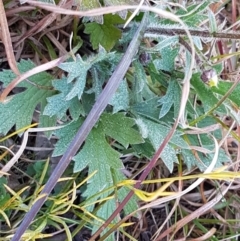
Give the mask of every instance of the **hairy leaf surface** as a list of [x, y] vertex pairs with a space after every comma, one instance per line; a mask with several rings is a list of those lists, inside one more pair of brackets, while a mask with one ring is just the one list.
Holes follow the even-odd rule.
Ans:
[[43, 112], [44, 115], [52, 116], [56, 115], [60, 120], [65, 114], [66, 116], [66, 111], [69, 110], [72, 118], [74, 119], [72, 120], [76, 120], [78, 119], [80, 114], [84, 114], [83, 108], [80, 102], [77, 97], [75, 97], [71, 100], [67, 100], [66, 96], [67, 96], [72, 87], [71, 83], [68, 84], [66, 78], [62, 78], [61, 80], [54, 80], [53, 83], [54, 88], [60, 92], [60, 93], [53, 96], [47, 98], [48, 103]]
[[[7, 97], [10, 99], [5, 102], [0, 104], [0, 133], [6, 134], [15, 124], [17, 129], [19, 129], [30, 124], [31, 124], [34, 110], [39, 103], [42, 117], [42, 112], [46, 104], [46, 98], [51, 96], [56, 93], [52, 88], [51, 82], [53, 78], [51, 75], [46, 73], [47, 72], [43, 72], [30, 77], [29, 79], [22, 82], [17, 86], [25, 89], [23, 92], [12, 95], [14, 96]], [[6, 86], [16, 77], [11, 70], [4, 70], [0, 72], [0, 79], [4, 84]], [[22, 60], [18, 65], [20, 72], [23, 73], [29, 71], [36, 66], [29, 60]], [[51, 124], [55, 124], [55, 119], [49, 119], [49, 117], [45, 116], [45, 123]], [[47, 122], [46, 117], [48, 120]]]
[[77, 61], [71, 61], [60, 64], [59, 67], [65, 71], [68, 72], [67, 82], [69, 83], [73, 83], [71, 90], [69, 92], [66, 97], [66, 100], [70, 100], [77, 96], [80, 99], [83, 93], [86, 83], [86, 79], [88, 70], [95, 64], [105, 59], [113, 57], [113, 53], [107, 53], [104, 48], [100, 47], [99, 50], [98, 54], [90, 56], [85, 60], [82, 59], [80, 55], [77, 55], [76, 60]]
[[[141, 133], [145, 133], [145, 137], [148, 137], [153, 146], [155, 150], [157, 150], [162, 142], [169, 132], [170, 129], [165, 126], [147, 119], [141, 118], [141, 121], [138, 120], [137, 123], [141, 131]], [[178, 160], [176, 156], [176, 151], [172, 145], [168, 144], [167, 144], [162, 152], [160, 156], [168, 169], [171, 173], [173, 170], [173, 162], [178, 163]], [[171, 138], [170, 143], [182, 148], [187, 149], [189, 148], [185, 141], [181, 138], [180, 133], [176, 132], [175, 132], [174, 136]]]
[[95, 22], [91, 23], [86, 23], [84, 33], [89, 34], [90, 34], [90, 40], [94, 49], [98, 49], [99, 45], [103, 46], [107, 51], [110, 51], [121, 37], [121, 32], [118, 28], [113, 25], [123, 23], [125, 22], [117, 15], [115, 15], [109, 14], [104, 16], [104, 22], [105, 23], [101, 24]]

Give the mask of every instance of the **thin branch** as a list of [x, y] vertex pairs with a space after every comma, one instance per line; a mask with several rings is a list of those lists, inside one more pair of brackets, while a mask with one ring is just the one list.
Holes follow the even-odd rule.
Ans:
[[[240, 39], [240, 33], [238, 32], [225, 33], [223, 32], [212, 33], [208, 31], [205, 31], [188, 29], [191, 35], [193, 36], [197, 36], [203, 38], [210, 38], [229, 39]], [[185, 36], [186, 34], [186, 33], [184, 29], [174, 28], [176, 29], [168, 28], [160, 28], [162, 27], [156, 28], [151, 27], [146, 30], [146, 35], [150, 34], [159, 35], [176, 36], [174, 35]]]

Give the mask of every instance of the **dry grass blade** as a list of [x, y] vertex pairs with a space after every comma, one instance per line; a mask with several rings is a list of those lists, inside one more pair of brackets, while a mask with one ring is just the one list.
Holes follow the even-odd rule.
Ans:
[[9, 31], [8, 24], [7, 20], [3, 3], [3, 1], [1, 0], [0, 3], [0, 17], [1, 33], [1, 37], [4, 45], [9, 65], [13, 72], [17, 75], [19, 75], [20, 74], [17, 66], [13, 50], [11, 38]]
[[[159, 205], [168, 201], [176, 199], [184, 195], [192, 190], [198, 186], [206, 178], [200, 178], [198, 179], [188, 187], [184, 190], [183, 191], [171, 196], [161, 198], [151, 202], [150, 203], [143, 206], [138, 210], [140, 210], [148, 208], [151, 208], [155, 206]], [[212, 171], [216, 164], [218, 157], [219, 150], [219, 146], [216, 139], [213, 136], [213, 139], [215, 143], [215, 153], [211, 163], [205, 171], [204, 173], [206, 174], [212, 172]]]
[[[24, 34], [15, 46], [19, 45], [20, 43], [30, 36], [31, 36], [40, 32], [44, 30], [56, 19], [57, 15], [56, 13], [51, 13], [45, 17], [40, 21], [26, 33]], [[63, 7], [66, 2], [66, 0], [61, 0], [58, 4], [59, 7]]]
[[175, 232], [176, 232], [185, 225], [191, 221], [207, 212], [209, 210], [221, 200], [227, 192], [231, 184], [230, 183], [228, 187], [223, 186], [219, 192], [219, 194], [214, 198], [210, 201], [195, 211], [179, 221], [172, 227], [167, 230], [160, 235], [155, 241], [159, 241], [163, 239], [164, 237], [170, 233]]
[[215, 228], [211, 228], [207, 233], [198, 238], [191, 239], [187, 239], [187, 237], [186, 237], [179, 239], [175, 239], [175, 241], [205, 241], [210, 239], [208, 238], [210, 238], [216, 233], [217, 229]]
[[[12, 158], [1, 170], [2, 173], [8, 172], [12, 167], [18, 160], [22, 154], [26, 147], [28, 139], [28, 133], [33, 132], [39, 132], [50, 131], [62, 128], [62, 126], [58, 127], [54, 127], [44, 128], [29, 128], [24, 134], [24, 135], [23, 139], [22, 144], [18, 151]], [[0, 178], [2, 176], [1, 172], [0, 174]]]
[[68, 54], [64, 56], [59, 58], [42, 65], [36, 67], [27, 72], [22, 74], [13, 80], [5, 89], [0, 96], [0, 102], [8, 101], [8, 99], [6, 99], [7, 95], [11, 92], [11, 90], [21, 82], [25, 80], [31, 76], [44, 71], [48, 70], [57, 66], [61, 63], [68, 58]]

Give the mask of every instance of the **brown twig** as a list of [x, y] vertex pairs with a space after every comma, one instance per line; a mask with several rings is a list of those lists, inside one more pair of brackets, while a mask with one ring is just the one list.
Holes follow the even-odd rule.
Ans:
[[3, 0], [0, 0], [0, 18], [1, 32], [1, 36], [3, 43], [4, 44], [7, 57], [8, 63], [12, 71], [17, 75], [21, 74], [20, 73], [18, 69], [14, 54], [12, 44], [11, 37], [9, 31], [8, 24], [7, 20], [3, 3]]

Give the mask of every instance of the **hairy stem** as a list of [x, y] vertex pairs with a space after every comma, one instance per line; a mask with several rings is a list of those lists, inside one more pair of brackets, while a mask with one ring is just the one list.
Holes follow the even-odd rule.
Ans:
[[[229, 39], [240, 39], [240, 34], [239, 32], [233, 33], [235, 32], [230, 33], [218, 32], [212, 33], [208, 31], [194, 30], [189, 29], [189, 33], [190, 32], [192, 36], [196, 36], [204, 38], [210, 38]], [[184, 29], [174, 28], [152, 28], [152, 27], [147, 29], [145, 35], [147, 36], [148, 34], [161, 35], [165, 35], [172, 36], [177, 35], [182, 36], [186, 35], [186, 33]]]

